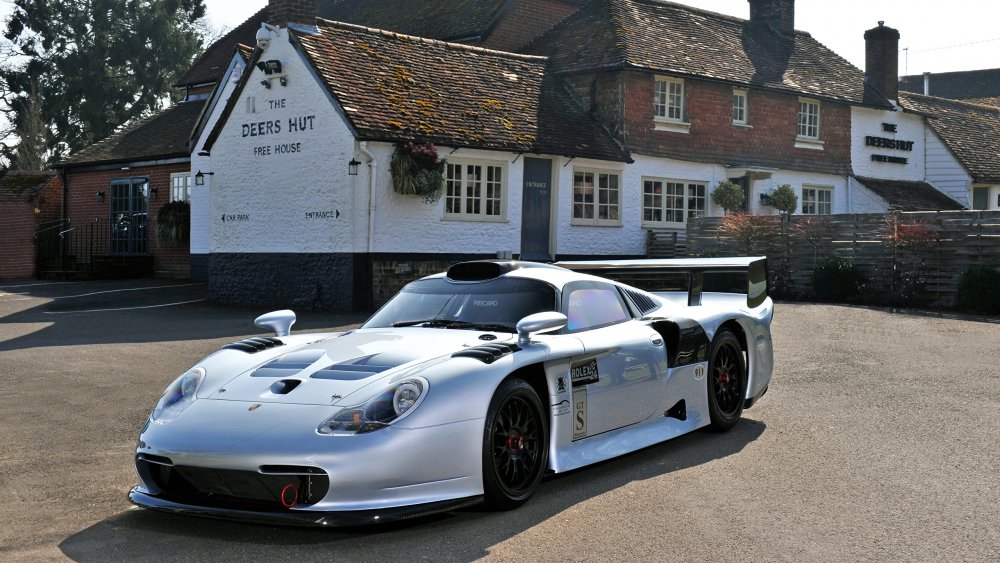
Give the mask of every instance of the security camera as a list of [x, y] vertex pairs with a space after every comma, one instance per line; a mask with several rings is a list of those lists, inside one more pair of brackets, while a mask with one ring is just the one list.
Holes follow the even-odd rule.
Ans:
[[256, 36], [256, 40], [257, 46], [261, 51], [265, 51], [269, 48], [271, 39], [271, 32], [265, 27], [263, 27], [257, 31]]

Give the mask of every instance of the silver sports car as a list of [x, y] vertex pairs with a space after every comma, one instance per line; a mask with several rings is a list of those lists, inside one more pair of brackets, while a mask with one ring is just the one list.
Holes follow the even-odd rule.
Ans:
[[767, 294], [766, 260], [762, 258], [703, 259], [541, 263], [499, 261], [461, 262], [444, 273], [411, 282], [357, 330], [333, 334], [289, 334], [295, 313], [280, 311], [257, 318], [257, 325], [276, 334], [233, 342], [194, 366], [169, 385], [142, 429], [135, 460], [140, 482], [129, 495], [140, 506], [164, 511], [274, 523], [326, 526], [386, 522], [482, 502], [495, 509], [513, 508], [529, 500], [545, 474], [565, 472], [631, 452], [700, 428], [728, 430], [767, 389], [772, 374], [771, 301]]

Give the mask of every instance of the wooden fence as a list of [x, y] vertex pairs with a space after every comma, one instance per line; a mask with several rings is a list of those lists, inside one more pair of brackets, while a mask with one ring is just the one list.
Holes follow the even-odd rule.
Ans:
[[752, 217], [756, 231], [750, 232], [747, 225], [733, 229], [734, 220], [727, 218], [702, 218], [689, 220], [687, 232], [688, 253], [695, 256], [766, 255], [769, 259], [772, 287], [776, 295], [798, 298], [812, 298], [812, 278], [815, 267], [828, 257], [839, 256], [855, 264], [866, 279], [860, 298], [869, 302], [919, 304], [949, 306], [955, 303], [960, 274], [972, 265], [1000, 266], [1000, 211], [957, 211], [953, 212], [919, 212], [818, 216]]

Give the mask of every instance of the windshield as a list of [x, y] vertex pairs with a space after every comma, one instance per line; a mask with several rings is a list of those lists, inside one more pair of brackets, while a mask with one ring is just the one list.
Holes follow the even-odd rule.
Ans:
[[416, 326], [514, 332], [516, 323], [523, 318], [531, 314], [556, 310], [556, 295], [553, 287], [536, 280], [500, 277], [489, 281], [470, 283], [458, 283], [439, 278], [420, 280], [410, 283], [364, 324], [363, 328], [375, 328], [409, 326]]

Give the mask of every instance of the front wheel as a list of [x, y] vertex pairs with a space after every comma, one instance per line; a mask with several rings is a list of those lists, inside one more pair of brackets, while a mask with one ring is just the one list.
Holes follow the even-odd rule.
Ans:
[[486, 419], [483, 443], [483, 481], [485, 501], [488, 509], [503, 510], [514, 508], [524, 503], [532, 496], [541, 480], [547, 463], [548, 445], [548, 427], [542, 402], [530, 384], [520, 379], [509, 379], [500, 385], [491, 402]]
[[711, 344], [708, 381], [708, 400], [710, 419], [709, 429], [715, 431], [725, 431], [734, 426], [742, 415], [747, 386], [747, 375], [746, 362], [740, 341], [731, 330], [721, 329]]

